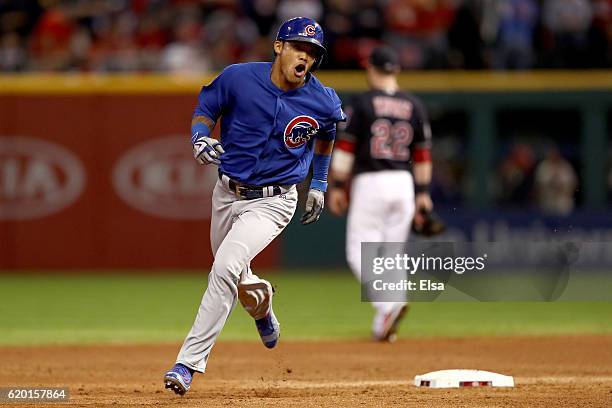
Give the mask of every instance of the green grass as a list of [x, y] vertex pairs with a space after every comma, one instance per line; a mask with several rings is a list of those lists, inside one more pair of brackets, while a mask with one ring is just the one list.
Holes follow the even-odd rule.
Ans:
[[[181, 341], [190, 327], [206, 285], [206, 275], [183, 275], [175, 271], [162, 276], [109, 274], [58, 276], [0, 275], [0, 344], [90, 343], [111, 342], [152, 342]], [[402, 329], [402, 336], [420, 336], [548, 335], [612, 333], [612, 302], [492, 303], [466, 302], [415, 303]], [[359, 286], [349, 272], [324, 274], [305, 271], [301, 273], [269, 274], [265, 276], [276, 286], [275, 311], [281, 321], [284, 340], [311, 339], [368, 338], [372, 309], [369, 304], [360, 302]], [[258, 340], [252, 319], [238, 306], [230, 318], [222, 334], [222, 338], [237, 340]]]

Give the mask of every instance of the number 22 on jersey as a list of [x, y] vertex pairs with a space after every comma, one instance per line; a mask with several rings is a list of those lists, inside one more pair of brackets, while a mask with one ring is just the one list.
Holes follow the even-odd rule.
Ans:
[[410, 153], [409, 146], [413, 139], [413, 129], [410, 123], [405, 121], [397, 121], [394, 123], [387, 119], [381, 118], [373, 122], [371, 127], [370, 152], [371, 156], [375, 159], [399, 161], [408, 161], [410, 157]]

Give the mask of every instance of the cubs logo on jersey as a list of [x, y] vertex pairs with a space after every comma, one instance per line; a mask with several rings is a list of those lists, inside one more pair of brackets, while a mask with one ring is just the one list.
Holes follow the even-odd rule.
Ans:
[[302, 115], [294, 118], [288, 123], [284, 131], [284, 141], [286, 146], [291, 149], [297, 148], [307, 143], [317, 132], [319, 128], [319, 124], [313, 117]]

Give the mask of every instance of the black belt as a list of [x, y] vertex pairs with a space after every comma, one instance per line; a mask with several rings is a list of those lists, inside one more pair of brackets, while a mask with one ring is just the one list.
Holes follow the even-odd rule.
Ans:
[[219, 177], [222, 182], [226, 182], [229, 189], [242, 199], [251, 200], [279, 195], [289, 190], [286, 188], [278, 185], [268, 186], [255, 186], [245, 185], [238, 182], [219, 172]]

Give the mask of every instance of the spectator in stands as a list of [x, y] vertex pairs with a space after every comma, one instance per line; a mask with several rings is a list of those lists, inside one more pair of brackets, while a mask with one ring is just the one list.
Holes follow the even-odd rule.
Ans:
[[481, 34], [480, 22], [482, 19], [482, 7], [481, 0], [464, 0], [460, 7], [457, 9], [456, 16], [453, 23], [448, 32], [449, 52], [449, 63], [452, 68], [467, 69], [481, 69], [485, 68], [485, 63], [483, 53], [483, 40]]
[[133, 14], [127, 10], [123, 10], [112, 19], [109, 30], [104, 33], [108, 36], [102, 39], [106, 47], [101, 64], [98, 68], [105, 71], [117, 72], [126, 71], [139, 71], [141, 68], [139, 50], [134, 37], [137, 21]]
[[21, 43], [26, 37], [30, 36], [41, 15], [44, 11], [39, 0], [20, 0], [18, 1], [0, 1], [0, 33], [5, 34], [13, 32], [17, 34], [20, 38]]
[[578, 180], [575, 172], [572, 166], [560, 153], [557, 148], [550, 148], [547, 153], [545, 159], [537, 166], [535, 174], [535, 180], [536, 192], [540, 209], [546, 213], [554, 215], [568, 215], [573, 211], [575, 203], [574, 196], [578, 184]]
[[[269, 58], [269, 47], [263, 46], [267, 38], [275, 34], [278, 19], [297, 14], [309, 15], [323, 21], [329, 50], [326, 68], [349, 69], [360, 68], [365, 56], [382, 40], [398, 48], [404, 67], [430, 69], [448, 68], [477, 69], [485, 67], [502, 68], [530, 68], [534, 66], [548, 66], [558, 68], [612, 67], [612, 0], [205, 0], [17, 0], [0, 2], [0, 71], [33, 70], [132, 71], [181, 70], [185, 59], [196, 58], [193, 70], [206, 66], [214, 70], [236, 62]], [[195, 16], [201, 28], [198, 40], [186, 33], [194, 28], [188, 16]], [[536, 48], [532, 39], [538, 26]], [[539, 14], [537, 4], [544, 4]]]
[[[205, 41], [205, 45], [210, 56], [211, 68], [215, 70], [221, 69], [228, 65], [242, 61], [242, 54], [247, 52], [258, 40], [258, 30], [256, 25], [247, 16], [239, 16], [234, 10], [226, 9], [222, 9], [213, 12], [204, 18]], [[269, 48], [265, 58], [271, 58]]]
[[592, 3], [588, 0], [545, 0], [543, 10], [543, 22], [546, 29], [550, 32], [551, 38], [550, 48], [551, 58], [550, 64], [554, 67], [562, 67], [579, 68], [584, 67], [587, 60], [586, 56], [588, 49], [588, 34], [593, 18], [593, 8]]
[[376, 0], [361, 0], [355, 14], [355, 30], [359, 37], [364, 37], [374, 39], [379, 39], [383, 36], [385, 27], [384, 12]]
[[278, 0], [240, 0], [241, 7], [245, 12], [253, 21], [256, 25], [260, 36], [266, 37], [271, 34], [273, 28], [278, 20], [276, 12], [278, 4]]
[[465, 147], [465, 143], [461, 138], [456, 135], [440, 135], [436, 132], [436, 140], [435, 147], [432, 151], [432, 157], [433, 165], [437, 171], [433, 172], [431, 187], [431, 195], [436, 203], [448, 204], [450, 203], [456, 205], [461, 202], [465, 186], [464, 177], [466, 172]]
[[533, 176], [536, 162], [535, 155], [531, 146], [525, 143], [517, 143], [512, 146], [509, 154], [503, 160], [499, 168], [499, 182], [497, 186], [498, 194], [501, 202], [508, 204], [518, 205], [526, 203], [530, 201], [530, 195], [533, 184]]
[[356, 32], [354, 17], [357, 12], [357, 3], [350, 0], [330, 0], [325, 3], [327, 7], [323, 23], [328, 43], [328, 61], [334, 66], [341, 68], [349, 68], [355, 65], [355, 57], [357, 54], [355, 46], [356, 42], [354, 36]]
[[[169, 42], [167, 33], [162, 24], [161, 19], [153, 13], [148, 13], [138, 20], [133, 36], [135, 44], [139, 50], [140, 66], [140, 70], [150, 71], [155, 70], [160, 64], [161, 51]], [[183, 22], [179, 20], [176, 27], [180, 27]]]
[[373, 48], [380, 44], [385, 30], [385, 18], [383, 9], [377, 0], [362, 0], [358, 1], [344, 0], [331, 0], [326, 2], [327, 7], [323, 23], [328, 41], [329, 57], [327, 66], [338, 68], [352, 69], [364, 67]]
[[91, 35], [88, 29], [84, 26], [78, 26], [74, 31], [70, 39], [69, 48], [71, 61], [70, 64], [70, 70], [79, 70], [86, 67], [87, 68], [92, 41]]
[[534, 0], [496, 0], [498, 10], [498, 25], [497, 36], [495, 44], [495, 51], [493, 54], [493, 67], [499, 69], [527, 69], [532, 67], [534, 62], [533, 47], [533, 42], [536, 26], [538, 22], [539, 10], [538, 3]]
[[593, 6], [594, 16], [590, 31], [588, 40], [589, 46], [589, 57], [588, 66], [591, 67], [603, 68], [612, 66], [612, 0], [594, 0]]
[[22, 71], [26, 66], [27, 60], [27, 56], [22, 44], [21, 43], [21, 39], [16, 32], [8, 32], [0, 37], [0, 71]]
[[163, 49], [161, 60], [161, 69], [169, 72], [181, 74], [202, 74], [210, 71], [211, 63], [207, 53], [203, 46], [203, 38], [202, 34], [203, 30], [198, 18], [194, 16], [186, 16], [175, 25], [174, 32], [174, 40]]
[[408, 68], [444, 68], [448, 66], [447, 56], [448, 48], [446, 34], [454, 20], [457, 0], [390, 0], [386, 7], [386, 18], [389, 31], [388, 40], [400, 53], [402, 65]]
[[70, 43], [72, 35], [76, 28], [76, 24], [70, 14], [70, 9], [59, 2], [46, 10], [38, 21], [32, 34], [30, 45], [31, 67], [37, 70], [65, 70], [69, 69], [71, 64], [70, 51]]

